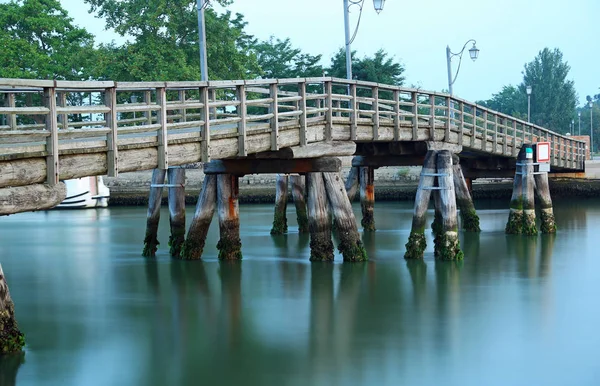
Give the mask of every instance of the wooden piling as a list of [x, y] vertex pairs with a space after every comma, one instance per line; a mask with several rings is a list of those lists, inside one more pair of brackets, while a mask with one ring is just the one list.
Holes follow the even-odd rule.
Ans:
[[464, 255], [460, 248], [458, 237], [458, 225], [457, 214], [456, 197], [453, 185], [453, 176], [452, 153], [447, 150], [441, 150], [437, 156], [437, 167], [439, 191], [439, 202], [441, 206], [440, 210], [442, 217], [442, 231], [435, 245], [435, 256], [440, 259], [447, 260], [459, 260], [463, 259]]
[[535, 185], [534, 176], [533, 153], [530, 145], [524, 145], [524, 147], [528, 147], [531, 152], [532, 158], [526, 158], [524, 162], [526, 164], [522, 168], [523, 175], [522, 190], [523, 216], [523, 234], [528, 235], [537, 235], [538, 233], [536, 225], [535, 203], [534, 190]]
[[534, 175], [535, 180], [536, 191], [540, 207], [541, 223], [541, 232], [547, 234], [552, 234], [556, 233], [556, 225], [553, 210], [553, 206], [549, 188], [547, 173], [543, 173]]
[[196, 210], [186, 238], [180, 252], [180, 258], [187, 260], [196, 260], [201, 258], [205, 244], [206, 238], [216, 207], [216, 175], [205, 175], [200, 195], [196, 206]]
[[170, 228], [171, 234], [169, 239], [170, 253], [172, 257], [179, 257], [182, 245], [185, 239], [185, 228], [186, 224], [185, 219], [185, 169], [178, 167], [168, 168], [167, 174], [168, 180], [168, 203], [170, 218]]
[[505, 229], [505, 233], [510, 234], [519, 234], [523, 233], [523, 204], [522, 200], [523, 180], [522, 171], [523, 169], [521, 165], [525, 158], [525, 150], [523, 146], [518, 155], [512, 194], [511, 198], [509, 218]]
[[159, 242], [157, 236], [160, 214], [160, 209], [163, 191], [163, 186], [165, 181], [166, 169], [154, 169], [153, 171], [149, 195], [147, 217], [146, 232], [144, 242], [144, 248], [142, 254], [145, 257], [155, 257]]
[[288, 175], [284, 174], [278, 174], [276, 177], [276, 193], [274, 213], [274, 219], [272, 228], [270, 232], [273, 235], [280, 235], [286, 233], [288, 229], [286, 212], [287, 208], [288, 190]]
[[414, 212], [410, 236], [406, 246], [406, 252], [404, 257], [407, 259], [422, 259], [426, 246], [426, 241], [424, 233], [426, 224], [426, 213], [431, 194], [431, 188], [433, 187], [436, 170], [437, 151], [433, 150], [429, 150], [426, 155], [421, 173], [415, 200]]
[[362, 215], [361, 225], [362, 225], [364, 231], [375, 231], [374, 208], [375, 201], [374, 190], [374, 167], [360, 167], [360, 196]]
[[230, 174], [219, 174], [217, 177], [217, 192], [218, 212], [220, 232], [220, 239], [217, 245], [219, 251], [218, 258], [221, 260], [238, 260], [242, 259], [240, 232], [238, 192], [239, 192], [238, 177]]
[[330, 206], [339, 239], [338, 249], [343, 256], [344, 261], [355, 262], [368, 260], [366, 252], [359, 234], [351, 204], [346, 193], [342, 177], [339, 173], [334, 173], [328, 172], [323, 174], [328, 201]]
[[480, 220], [476, 212], [467, 182], [464, 177], [462, 169], [459, 163], [461, 161], [455, 153], [452, 158], [453, 164], [453, 180], [456, 197], [457, 205], [460, 211], [460, 215], [462, 224], [462, 229], [469, 232], [480, 232]]
[[298, 229], [299, 233], [308, 233], [309, 229], [306, 203], [305, 196], [305, 177], [302, 175], [291, 175], [290, 180], [292, 193], [292, 197], [295, 205], [297, 217]]
[[324, 181], [323, 174], [318, 171], [313, 173], [307, 173], [306, 178], [308, 193], [308, 216], [310, 236], [310, 247], [311, 251], [310, 258], [311, 261], [333, 261], [334, 258], [333, 245], [331, 234], [331, 224], [327, 210], [327, 199]]
[[24, 345], [24, 336], [18, 328], [14, 312], [14, 304], [11, 298], [7, 283], [1, 265], [0, 266], [0, 356], [3, 355], [21, 352]]
[[345, 188], [350, 202], [353, 202], [355, 198], [358, 191], [359, 185], [359, 167], [351, 167], [345, 184]]

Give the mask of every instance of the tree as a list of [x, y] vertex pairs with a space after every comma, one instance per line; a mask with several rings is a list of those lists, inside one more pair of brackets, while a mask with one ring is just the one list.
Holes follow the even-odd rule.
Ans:
[[318, 77], [323, 75], [323, 67], [318, 63], [321, 59], [321, 55], [312, 55], [304, 53], [299, 49], [293, 48], [289, 38], [283, 40], [277, 39], [272, 36], [267, 41], [263, 41], [254, 45], [254, 49], [256, 53], [259, 65], [261, 69], [261, 75], [265, 78], [284, 78], [307, 77]]
[[[97, 66], [96, 73], [100, 76], [117, 80], [192, 80], [200, 78], [196, 0], [84, 0], [91, 6], [90, 11], [97, 11], [99, 17], [105, 17], [107, 26], [123, 36], [131, 36], [135, 40], [121, 46], [107, 45], [100, 47], [103, 57], [99, 62], [105, 66]], [[207, 55], [209, 78], [214, 79], [242, 79], [255, 77], [259, 72], [256, 56], [252, 50], [256, 40], [244, 31], [246, 24], [241, 14], [232, 15], [229, 11], [219, 14], [208, 8], [205, 12], [206, 19]], [[229, 5], [232, 0], [217, 0], [222, 5]], [[112, 55], [120, 61], [111, 60]]]
[[[404, 67], [400, 62], [395, 62], [393, 57], [389, 57], [387, 53], [381, 49], [376, 52], [373, 57], [357, 58], [356, 52], [352, 52], [352, 62], [353, 78], [359, 80], [368, 81], [391, 85], [403, 85], [405, 78], [402, 74], [404, 73]], [[344, 49], [340, 49], [331, 59], [331, 65], [327, 71], [330, 76], [341, 78], [346, 78], [346, 55]]]
[[61, 6], [58, 0], [14, 0], [6, 4], [0, 4], [0, 44], [2, 51], [0, 58], [0, 77], [51, 79], [84, 80], [89, 78], [89, 69], [93, 56], [93, 36], [84, 29], [74, 25], [73, 20]]
[[567, 79], [570, 68], [567, 62], [563, 62], [563, 53], [558, 49], [551, 50], [545, 47], [532, 62], [526, 64], [523, 73], [523, 82], [519, 86], [520, 92], [524, 94], [526, 85], [532, 86], [531, 103], [531, 121], [543, 127], [562, 133], [567, 133], [571, 120], [575, 113], [576, 101], [577, 97], [573, 81]]
[[517, 86], [509, 85], [503, 87], [501, 91], [495, 94], [493, 94], [491, 99], [484, 101], [479, 101], [476, 103], [496, 111], [504, 113], [520, 119], [527, 120], [527, 95]]

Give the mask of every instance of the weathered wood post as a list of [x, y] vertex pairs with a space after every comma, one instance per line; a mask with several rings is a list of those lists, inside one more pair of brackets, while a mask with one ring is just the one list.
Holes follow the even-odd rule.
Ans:
[[305, 196], [305, 177], [302, 175], [291, 175], [290, 180], [292, 193], [292, 197], [295, 205], [297, 217], [298, 229], [299, 233], [308, 233], [309, 229], [306, 203]]
[[458, 260], [463, 259], [464, 255], [460, 248], [458, 237], [458, 227], [456, 198], [453, 181], [453, 176], [452, 153], [447, 150], [440, 150], [437, 156], [437, 167], [439, 190], [439, 202], [441, 206], [442, 224], [441, 232], [435, 246], [435, 257], [445, 260]]
[[410, 236], [406, 246], [406, 252], [404, 257], [407, 259], [422, 259], [426, 246], [425, 232], [426, 220], [426, 213], [431, 194], [431, 188], [433, 187], [436, 169], [437, 150], [429, 150], [426, 155], [420, 177], [419, 185], [416, 194], [413, 219]]
[[288, 192], [288, 175], [284, 174], [277, 174], [276, 179], [276, 193], [274, 213], [274, 219], [272, 228], [270, 232], [273, 235], [280, 235], [286, 233], [288, 229], [286, 212], [287, 208]]
[[360, 238], [351, 204], [345, 191], [343, 180], [340, 173], [327, 172], [323, 174], [328, 201], [333, 215], [335, 226], [338, 232], [339, 242], [338, 249], [343, 256], [344, 261], [356, 262], [361, 261], [366, 261], [368, 258], [364, 247]]
[[0, 355], [10, 354], [20, 352], [25, 344], [23, 335], [18, 328], [14, 312], [14, 304], [11, 298], [8, 287], [1, 265], [0, 266]]
[[361, 225], [362, 225], [364, 231], [375, 231], [374, 210], [375, 197], [374, 194], [374, 167], [360, 167], [360, 195], [362, 215]]
[[220, 239], [217, 245], [219, 251], [218, 258], [221, 260], [238, 260], [242, 259], [240, 232], [238, 192], [239, 192], [238, 177], [230, 174], [218, 174], [217, 179], [217, 194], [218, 210], [220, 233]]
[[453, 165], [453, 180], [456, 197], [457, 205], [460, 210], [460, 214], [462, 225], [462, 229], [469, 232], [480, 232], [480, 221], [475, 209], [468, 185], [464, 177], [460, 163], [460, 159], [455, 153], [452, 157]]
[[523, 180], [522, 194], [523, 210], [523, 234], [528, 235], [537, 235], [538, 233], [536, 225], [535, 202], [534, 190], [535, 186], [533, 158], [533, 150], [531, 145], [524, 145], [526, 154], [524, 165], [522, 168], [522, 172], [524, 173]]
[[535, 182], [538, 201], [540, 205], [541, 225], [541, 233], [550, 234], [556, 233], [556, 227], [555, 218], [553, 212], [553, 206], [549, 188], [547, 173], [542, 173], [538, 174], [535, 174]]
[[185, 241], [180, 252], [180, 258], [188, 260], [195, 260], [201, 258], [205, 244], [206, 238], [216, 207], [216, 175], [205, 175], [201, 192], [196, 206], [196, 210]]
[[350, 202], [353, 202], [358, 191], [359, 185], [359, 167], [351, 167], [345, 184], [345, 188]]
[[154, 169], [152, 176], [149, 195], [147, 217], [146, 232], [144, 242], [144, 248], [142, 254], [145, 257], [155, 257], [159, 242], [157, 236], [158, 228], [160, 217], [160, 209], [166, 172], [166, 169]]
[[310, 261], [333, 261], [334, 257], [333, 246], [331, 235], [331, 224], [327, 210], [327, 199], [323, 175], [319, 172], [307, 173], [306, 178], [308, 193], [308, 216], [310, 236], [310, 246], [311, 250]]
[[168, 181], [168, 202], [170, 218], [170, 228], [171, 234], [169, 239], [170, 253], [172, 257], [179, 257], [185, 236], [185, 169], [178, 167], [173, 167], [168, 169], [167, 173]]
[[525, 148], [522, 147], [517, 157], [517, 160], [513, 185], [513, 188], [510, 205], [510, 211], [508, 221], [505, 229], [505, 233], [510, 234], [519, 234], [523, 233], [523, 204], [522, 199], [523, 181], [522, 164], [525, 158]]

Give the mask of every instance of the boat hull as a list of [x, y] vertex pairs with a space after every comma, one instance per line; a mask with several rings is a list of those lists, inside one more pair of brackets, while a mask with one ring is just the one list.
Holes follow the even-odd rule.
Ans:
[[86, 177], [64, 181], [67, 189], [67, 197], [55, 208], [64, 209], [75, 209], [98, 208], [107, 207], [110, 195], [110, 191], [103, 182], [102, 176], [93, 176], [91, 177]]

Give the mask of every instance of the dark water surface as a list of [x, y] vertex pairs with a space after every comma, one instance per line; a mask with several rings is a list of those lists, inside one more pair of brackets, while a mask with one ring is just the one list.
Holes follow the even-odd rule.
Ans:
[[[362, 236], [372, 261], [362, 264], [342, 264], [338, 254], [334, 264], [310, 264], [308, 236], [298, 235], [293, 211], [289, 208], [290, 234], [278, 237], [271, 237], [272, 205], [241, 206], [241, 226], [244, 260], [238, 263], [221, 263], [215, 258], [219, 224], [213, 220], [203, 262], [180, 262], [168, 258], [168, 213], [163, 210], [160, 234], [161, 248], [155, 261], [140, 257], [145, 229], [145, 208], [114, 208], [97, 210], [30, 213], [0, 218], [0, 257], [16, 307], [18, 321], [28, 343], [22, 365], [16, 360], [0, 362], [0, 384], [11, 384], [16, 371], [16, 385], [530, 385], [600, 385], [600, 200], [572, 201], [555, 207], [559, 229], [557, 236], [522, 237], [506, 236], [503, 232], [508, 213], [505, 202], [477, 203], [484, 231], [480, 234], [461, 234], [461, 243], [466, 257], [463, 263], [436, 262], [433, 257], [431, 236], [424, 261], [405, 262], [403, 255], [410, 228], [412, 203], [376, 203], [376, 233]], [[188, 207], [188, 223], [194, 210]]]

